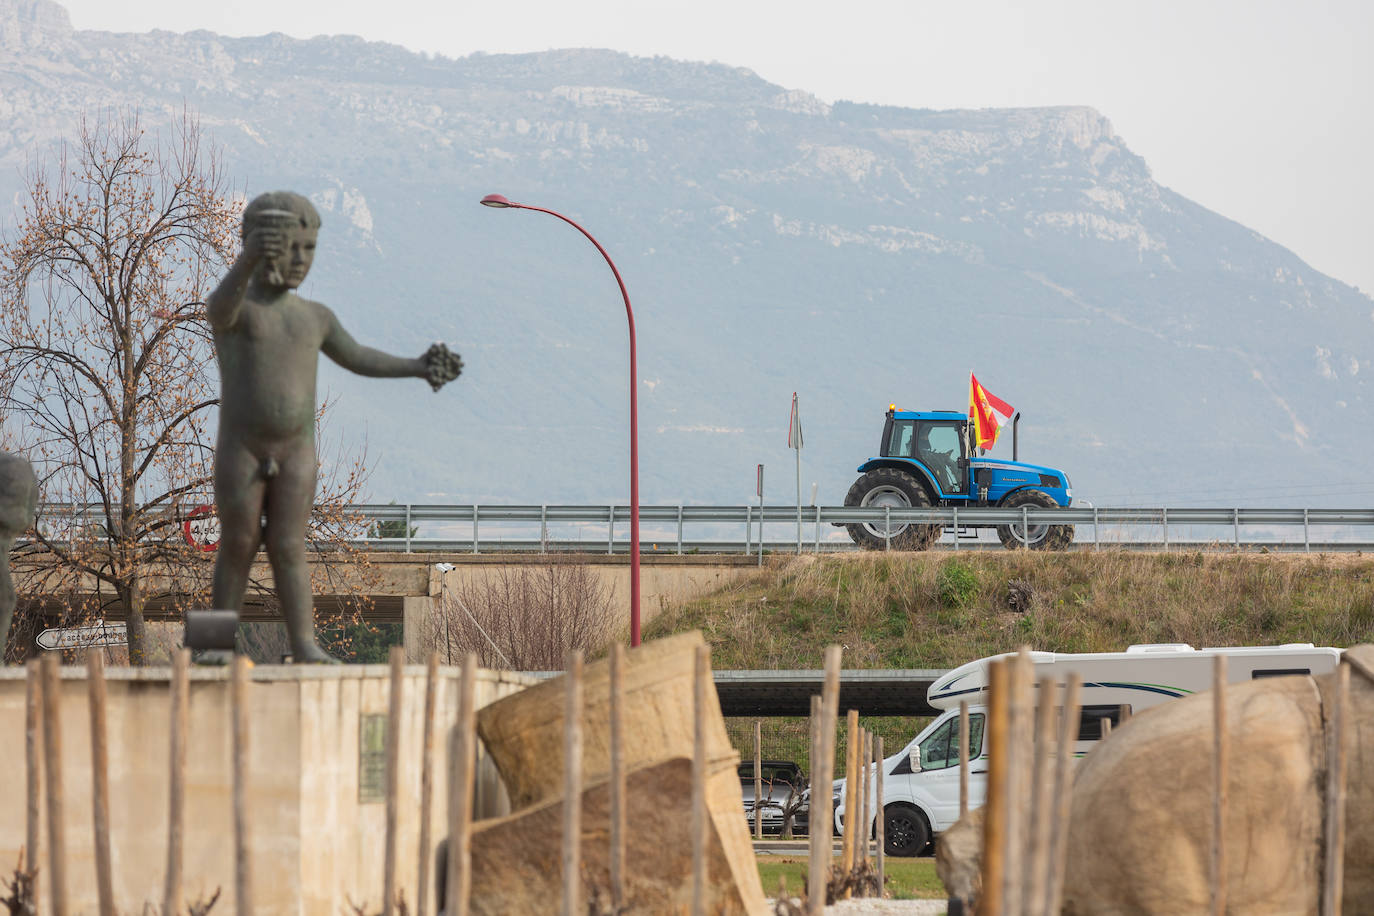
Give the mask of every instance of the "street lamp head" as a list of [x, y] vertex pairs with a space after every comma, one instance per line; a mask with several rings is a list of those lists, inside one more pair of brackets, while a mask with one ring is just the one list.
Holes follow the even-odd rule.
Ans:
[[519, 204], [514, 204], [501, 194], [490, 194], [481, 199], [480, 203], [484, 206], [495, 208], [518, 208]]

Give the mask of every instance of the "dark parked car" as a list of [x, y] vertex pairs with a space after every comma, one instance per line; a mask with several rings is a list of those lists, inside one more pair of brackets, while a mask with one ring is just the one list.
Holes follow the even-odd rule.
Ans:
[[[784, 832], [784, 824], [789, 814], [793, 833], [803, 834], [807, 832], [808, 810], [804, 796], [808, 783], [799, 765], [789, 761], [763, 760], [760, 769], [763, 789], [760, 807], [764, 833], [778, 834]], [[754, 828], [755, 806], [754, 797], [755, 783], [753, 761], [740, 764], [738, 768], [746, 818], [751, 834]]]

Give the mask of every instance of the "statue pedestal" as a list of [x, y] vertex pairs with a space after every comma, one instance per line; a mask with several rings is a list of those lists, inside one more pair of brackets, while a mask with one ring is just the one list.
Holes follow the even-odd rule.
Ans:
[[[381, 910], [385, 835], [385, 737], [390, 672], [386, 666], [263, 666], [252, 669], [250, 759], [254, 908], [259, 914], [335, 914], [349, 911], [347, 900]], [[146, 901], [161, 906], [167, 857], [169, 668], [107, 670], [110, 816], [115, 902], [120, 912], [141, 912]], [[214, 912], [234, 912], [234, 884], [229, 669], [193, 668], [190, 674], [190, 723], [184, 843], [184, 885], [188, 900], [222, 892]], [[95, 912], [97, 905], [93, 843], [90, 726], [85, 668], [64, 668], [61, 705], [67, 891], [73, 912]], [[25, 669], [0, 667], [0, 748], [4, 748], [4, 778], [0, 780], [0, 868], [7, 877], [26, 839]], [[425, 680], [424, 667], [407, 667], [402, 710], [397, 884], [412, 907], [416, 898], [420, 856], [435, 853], [418, 849]], [[458, 670], [441, 667], [436, 705], [431, 833], [433, 846], [446, 835], [448, 732], [457, 710]], [[494, 768], [484, 758], [479, 765], [476, 817], [505, 814], [510, 808]], [[486, 671], [478, 674], [478, 708], [530, 683], [516, 674]], [[47, 827], [38, 856], [40, 906], [49, 913]]]

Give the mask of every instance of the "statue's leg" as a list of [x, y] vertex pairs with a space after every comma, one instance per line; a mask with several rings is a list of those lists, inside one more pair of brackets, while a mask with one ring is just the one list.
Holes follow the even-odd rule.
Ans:
[[278, 595], [296, 662], [338, 662], [316, 645], [313, 616], [313, 599], [307, 562], [305, 539], [315, 494], [316, 464], [313, 442], [307, 441], [292, 454], [281, 457], [278, 475], [269, 480], [267, 495], [266, 547], [272, 567]]
[[221, 610], [241, 610], [253, 558], [262, 540], [262, 518], [266, 485], [259, 473], [260, 461], [245, 448], [221, 442], [217, 448], [215, 468], [216, 507], [220, 525], [220, 541], [217, 549], [212, 588], [212, 607]]
[[5, 654], [16, 601], [16, 593], [10, 573], [9, 554], [13, 544], [13, 537], [0, 536], [0, 665], [4, 664]]

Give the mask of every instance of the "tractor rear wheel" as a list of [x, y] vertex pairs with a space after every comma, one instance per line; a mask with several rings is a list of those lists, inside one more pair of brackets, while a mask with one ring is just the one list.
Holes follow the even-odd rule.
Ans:
[[[1068, 547], [1074, 536], [1074, 527], [1070, 525], [1053, 525], [1032, 522], [1028, 526], [1020, 523], [997, 526], [998, 537], [1005, 548], [1010, 549], [1026, 548], [1041, 550], [1062, 550]], [[1034, 490], [1022, 490], [1012, 494], [1000, 505], [1004, 508], [1058, 508], [1058, 504], [1046, 493]]]
[[[843, 503], [848, 507], [888, 507], [896, 509], [931, 507], [932, 503], [925, 489], [915, 477], [906, 472], [892, 468], [876, 468], [865, 473], [851, 487]], [[865, 549], [884, 549], [890, 543], [891, 549], [912, 550], [926, 550], [941, 536], [941, 524], [912, 524], [904, 522], [893, 522], [889, 530], [882, 520], [869, 523], [851, 524], [845, 526], [852, 540]]]

